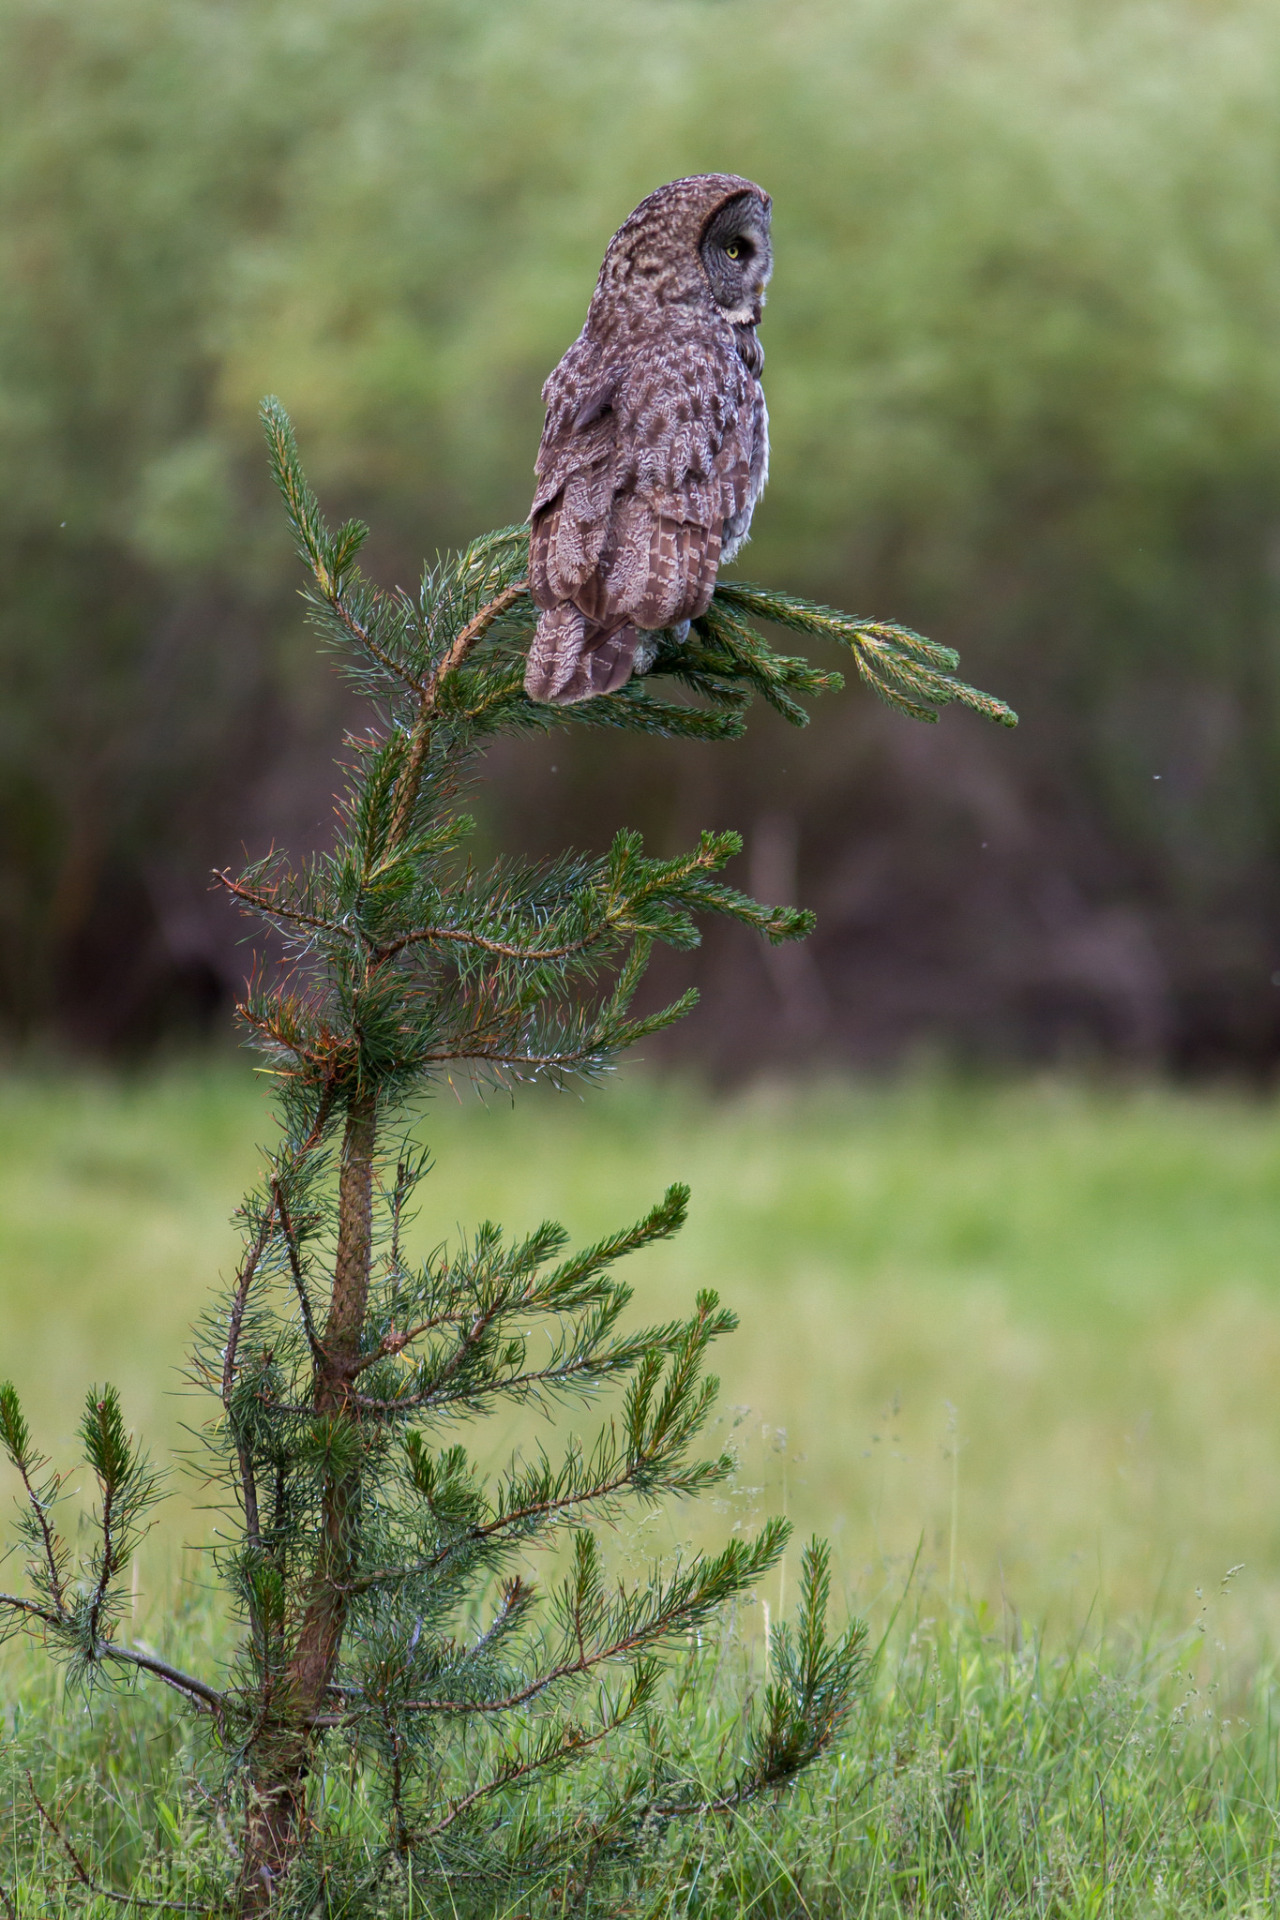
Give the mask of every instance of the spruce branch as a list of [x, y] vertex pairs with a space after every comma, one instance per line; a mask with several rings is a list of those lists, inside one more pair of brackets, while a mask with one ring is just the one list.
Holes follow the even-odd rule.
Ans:
[[110, 1386], [89, 1390], [79, 1432], [85, 1455], [97, 1479], [100, 1493], [97, 1520], [99, 1539], [91, 1555], [92, 1585], [83, 1617], [83, 1656], [87, 1666], [97, 1661], [106, 1635], [102, 1629], [110, 1611], [113, 1587], [144, 1531], [143, 1516], [157, 1497], [157, 1482], [143, 1454], [130, 1442], [116, 1390]]
[[63, 1479], [32, 1446], [29, 1430], [11, 1382], [0, 1384], [0, 1441], [21, 1479], [28, 1507], [22, 1518], [26, 1537], [37, 1549], [27, 1571], [42, 1599], [0, 1592], [0, 1610], [14, 1616], [15, 1627], [26, 1621], [38, 1623], [69, 1656], [74, 1670], [85, 1671], [108, 1661], [124, 1665], [163, 1681], [200, 1711], [218, 1714], [226, 1704], [224, 1696], [194, 1675], [186, 1673], [149, 1652], [117, 1643], [105, 1630], [111, 1603], [111, 1586], [141, 1538], [141, 1518], [156, 1496], [157, 1485], [144, 1459], [127, 1438], [115, 1389], [91, 1390], [80, 1428], [87, 1457], [99, 1481], [98, 1542], [91, 1553], [87, 1594], [74, 1591], [70, 1585], [71, 1552], [50, 1524], [49, 1514], [61, 1492]]
[[334, 536], [327, 533], [317, 500], [303, 478], [291, 421], [279, 401], [272, 396], [263, 401], [261, 412], [274, 480], [285, 502], [289, 522], [302, 557], [327, 600], [338, 601], [348, 573], [369, 531], [361, 522], [347, 522]]
[[[62, 1491], [62, 1477], [51, 1470], [49, 1461], [32, 1447], [30, 1432], [13, 1383], [0, 1382], [0, 1443], [18, 1474], [26, 1497], [26, 1508], [20, 1523], [28, 1543], [35, 1549], [31, 1570], [39, 1592], [46, 1596], [49, 1612], [40, 1616], [61, 1620], [67, 1613], [66, 1583], [70, 1552], [51, 1523], [50, 1515]], [[0, 1603], [19, 1607], [26, 1604], [3, 1596]]]
[[[838, 610], [769, 589], [732, 581], [717, 587], [713, 603], [721, 615], [746, 615], [798, 631], [833, 639], [852, 650], [859, 675], [885, 703], [921, 721], [936, 722], [940, 707], [955, 702], [1002, 726], [1017, 726], [1017, 715], [1003, 702], [954, 677], [959, 661], [957, 653], [897, 623], [857, 619]], [[751, 630], [736, 620], [732, 625], [743, 644]], [[727, 621], [720, 630], [729, 631]]]
[[264, 918], [317, 932], [322, 931], [336, 937], [354, 937], [352, 929], [335, 920], [322, 918], [281, 901], [273, 891], [244, 884], [224, 870], [215, 870], [214, 878], [228, 893]]
[[429, 744], [431, 720], [442, 682], [459, 667], [496, 620], [527, 593], [527, 581], [522, 580], [504, 588], [467, 623], [423, 688], [417, 717], [395, 793], [394, 810], [388, 835], [388, 849], [395, 850], [408, 833], [421, 786], [423, 767]]
[[656, 1683], [656, 1670], [642, 1666], [635, 1671], [627, 1694], [616, 1707], [606, 1709], [595, 1728], [586, 1731], [574, 1722], [556, 1724], [539, 1739], [510, 1749], [487, 1779], [467, 1793], [449, 1801], [443, 1814], [429, 1826], [407, 1832], [407, 1846], [417, 1849], [445, 1834], [459, 1819], [496, 1794], [528, 1785], [534, 1776], [561, 1770], [582, 1758], [637, 1716], [650, 1702]]
[[235, 1449], [239, 1474], [241, 1500], [249, 1541], [255, 1545], [260, 1543], [261, 1531], [256, 1478], [251, 1454], [238, 1433], [237, 1409], [233, 1405], [233, 1391], [236, 1380], [241, 1335], [250, 1292], [271, 1232], [272, 1216], [268, 1211], [259, 1221], [253, 1238], [242, 1257], [231, 1302], [221, 1372], [221, 1399]]
[[300, 1261], [297, 1241], [282, 1183], [278, 1174], [273, 1173], [270, 1182], [276, 1213], [286, 1248], [289, 1270], [297, 1297], [306, 1338], [313, 1357], [322, 1363], [326, 1356], [315, 1330], [310, 1299]]

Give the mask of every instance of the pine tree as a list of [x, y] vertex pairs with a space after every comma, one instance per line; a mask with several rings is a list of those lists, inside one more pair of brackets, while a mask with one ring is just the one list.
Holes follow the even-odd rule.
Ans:
[[[257, 969], [240, 1014], [279, 1088], [279, 1140], [241, 1210], [244, 1251], [230, 1289], [199, 1326], [193, 1369], [216, 1408], [204, 1436], [231, 1530], [214, 1555], [243, 1631], [231, 1666], [214, 1681], [179, 1670], [120, 1637], [122, 1583], [156, 1488], [110, 1387], [90, 1393], [81, 1436], [100, 1490], [96, 1547], [78, 1559], [57, 1529], [62, 1480], [34, 1449], [12, 1386], [0, 1390], [0, 1436], [22, 1480], [30, 1591], [0, 1598], [10, 1623], [39, 1635], [82, 1684], [145, 1676], [170, 1687], [209, 1724], [242, 1811], [241, 1868], [227, 1904], [238, 1915], [369, 1912], [412, 1869], [420, 1912], [485, 1910], [497, 1884], [558, 1873], [562, 1903], [588, 1904], [667, 1822], [712, 1806], [728, 1810], [788, 1781], [830, 1747], [856, 1698], [865, 1660], [861, 1625], [827, 1639], [827, 1550], [807, 1547], [798, 1620], [772, 1633], [769, 1684], [723, 1782], [693, 1786], [673, 1766], [652, 1711], [662, 1660], [776, 1563], [788, 1531], [778, 1519], [716, 1553], [679, 1556], [631, 1584], [609, 1579], [595, 1527], [633, 1504], [700, 1495], [731, 1473], [731, 1458], [697, 1450], [717, 1386], [703, 1371], [710, 1346], [735, 1324], [713, 1293], [699, 1293], [688, 1319], [635, 1329], [616, 1263], [680, 1227], [688, 1191], [674, 1185], [640, 1222], [576, 1251], [554, 1223], [516, 1240], [485, 1222], [469, 1242], [411, 1260], [403, 1233], [428, 1162], [410, 1132], [422, 1096], [459, 1070], [500, 1085], [591, 1078], [690, 1009], [691, 993], [647, 1016], [631, 1009], [653, 945], [695, 946], [700, 915], [724, 914], [780, 943], [808, 933], [811, 914], [754, 902], [721, 878], [738, 837], [705, 832], [692, 852], [657, 860], [627, 831], [601, 856], [473, 866], [460, 801], [477, 756], [501, 733], [602, 726], [705, 742], [737, 738], [753, 695], [803, 725], [802, 697], [840, 686], [840, 676], [772, 650], [756, 620], [843, 642], [872, 691], [919, 720], [951, 700], [1013, 725], [1005, 706], [954, 679], [955, 655], [910, 632], [741, 584], [723, 584], [683, 645], [666, 635], [650, 672], [617, 694], [561, 709], [527, 701], [522, 662], [535, 615], [525, 584], [527, 529], [495, 532], [427, 571], [417, 597], [377, 590], [356, 569], [364, 527], [327, 528], [302, 475], [288, 418], [273, 400], [263, 410], [274, 470], [307, 571], [313, 618], [372, 707], [369, 733], [352, 740], [334, 850], [296, 867], [274, 853], [221, 884], [284, 945], [285, 963]], [[520, 1452], [488, 1483], [454, 1435], [501, 1404], [542, 1408], [612, 1390], [617, 1409], [593, 1440]], [[311, 1790], [324, 1751], [348, 1753], [380, 1813], [377, 1844], [325, 1821]], [[631, 1727], [644, 1735], [587, 1804], [534, 1792]], [[544, 1601], [527, 1572], [528, 1552], [561, 1539], [564, 1571]]]

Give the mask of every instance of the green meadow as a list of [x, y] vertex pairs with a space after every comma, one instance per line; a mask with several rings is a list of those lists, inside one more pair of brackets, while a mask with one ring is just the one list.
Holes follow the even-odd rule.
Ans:
[[[633, 1078], [579, 1096], [442, 1094], [415, 1127], [435, 1158], [416, 1232], [424, 1249], [492, 1217], [517, 1230], [551, 1216], [585, 1239], [638, 1215], [674, 1179], [694, 1190], [687, 1229], [630, 1265], [638, 1314], [683, 1311], [697, 1287], [714, 1286], [742, 1321], [718, 1352], [722, 1412], [742, 1456], [741, 1499], [832, 1535], [846, 1585], [861, 1596], [918, 1554], [934, 1585], [1070, 1627], [1086, 1610], [1179, 1613], [1234, 1565], [1241, 1612], [1257, 1623], [1280, 1624], [1280, 1109], [1257, 1098], [1042, 1080], [1003, 1085], [940, 1079], [758, 1090], [719, 1101], [694, 1088]], [[148, 1080], [12, 1075], [0, 1097], [0, 1351], [50, 1452], [66, 1448], [90, 1383], [116, 1381], [133, 1424], [164, 1460], [202, 1409], [181, 1381], [189, 1323], [236, 1255], [230, 1217], [272, 1126], [267, 1083], [236, 1064], [181, 1068]], [[199, 1532], [179, 1485], [161, 1536], [174, 1543]], [[479, 1427], [481, 1449], [500, 1453], [510, 1436]], [[656, 1523], [685, 1533], [697, 1519], [688, 1511]]]
[[[666, 1877], [665, 1912], [1270, 1912], [1275, 1789], [1270, 1649], [1280, 1628], [1280, 1110], [1261, 1097], [1053, 1079], [1000, 1084], [946, 1077], [761, 1088], [728, 1097], [636, 1074], [579, 1097], [445, 1092], [417, 1120], [436, 1162], [414, 1230], [425, 1249], [490, 1216], [518, 1229], [555, 1216], [584, 1239], [636, 1216], [675, 1178], [694, 1189], [687, 1230], [632, 1262], [636, 1313], [662, 1317], [712, 1285], [742, 1318], [720, 1352], [721, 1418], [739, 1453], [738, 1481], [724, 1499], [649, 1517], [618, 1548], [652, 1555], [778, 1510], [832, 1538], [842, 1596], [885, 1640], [868, 1703], [842, 1759], [779, 1811], [681, 1839], [683, 1869]], [[229, 1217], [270, 1128], [269, 1083], [232, 1061], [130, 1079], [13, 1072], [0, 1097], [0, 1371], [13, 1376], [43, 1446], [65, 1463], [86, 1387], [114, 1379], [131, 1421], [165, 1463], [203, 1414], [181, 1377], [188, 1324], [236, 1253]], [[164, 1703], [87, 1708], [48, 1684], [33, 1656], [11, 1648], [2, 1673], [6, 1766], [38, 1762], [114, 1840], [123, 1885], [151, 1845], [185, 1832], [169, 1765], [184, 1749]], [[139, 1565], [133, 1629], [164, 1647], [219, 1639], [192, 1547], [210, 1532], [199, 1489], [179, 1479]], [[758, 1661], [762, 1607], [680, 1704], [693, 1737], [719, 1738], [746, 1663]], [[21, 1914], [53, 1912], [54, 1865], [16, 1811], [0, 1884], [31, 1889]], [[760, 1596], [773, 1617], [794, 1598], [795, 1555]], [[496, 1461], [521, 1434], [479, 1427], [476, 1445]]]

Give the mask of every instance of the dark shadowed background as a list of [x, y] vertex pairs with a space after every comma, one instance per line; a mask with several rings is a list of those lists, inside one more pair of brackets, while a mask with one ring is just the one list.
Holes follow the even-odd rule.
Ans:
[[774, 476], [738, 573], [911, 624], [961, 649], [964, 673], [1020, 709], [1013, 737], [956, 712], [929, 730], [878, 709], [856, 688], [829, 700], [802, 735], [765, 716], [738, 747], [557, 740], [506, 753], [477, 797], [482, 844], [596, 843], [624, 820], [666, 848], [706, 825], [744, 828], [743, 881], [819, 911], [809, 947], [771, 952], [735, 930], [666, 970], [705, 989], [704, 1008], [676, 1038], [721, 1073], [782, 1061], [888, 1061], [915, 1047], [998, 1061], [1113, 1055], [1142, 1064], [1266, 1073], [1280, 1052], [1280, 12], [1265, 0], [622, 0], [2, 0], [0, 16], [0, 924], [0, 1020], [11, 1036], [119, 1051], [225, 1024], [246, 963], [237, 920], [207, 888], [209, 869], [276, 840], [299, 851], [324, 835], [345, 698], [302, 622], [296, 569], [267, 483], [254, 410], [266, 390], [285, 400], [326, 507], [372, 521], [371, 571], [408, 585], [433, 549], [526, 513], [544, 377], [579, 327], [605, 242], [634, 203], [668, 177], [713, 167], [753, 175], [774, 194], [776, 274], [764, 328]]

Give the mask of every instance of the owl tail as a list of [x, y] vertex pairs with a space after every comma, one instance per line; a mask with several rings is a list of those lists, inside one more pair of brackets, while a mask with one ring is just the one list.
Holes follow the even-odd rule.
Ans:
[[616, 691], [631, 677], [639, 638], [633, 625], [626, 624], [611, 630], [591, 625], [581, 611], [569, 601], [542, 611], [529, 653], [525, 677], [525, 691], [531, 700], [553, 704], [569, 704]]

